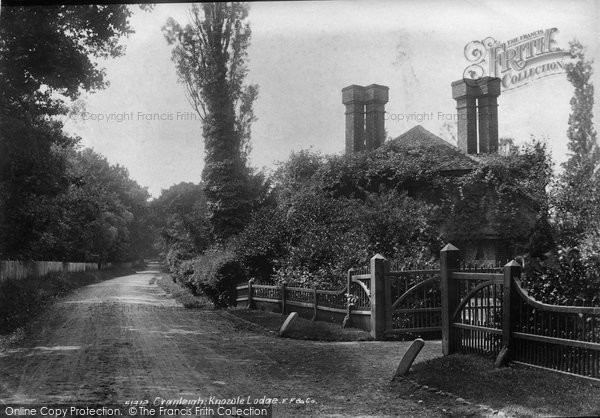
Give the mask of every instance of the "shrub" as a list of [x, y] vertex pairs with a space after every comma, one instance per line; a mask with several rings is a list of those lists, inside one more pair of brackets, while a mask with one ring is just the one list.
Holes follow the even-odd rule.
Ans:
[[240, 235], [233, 242], [234, 251], [244, 268], [248, 277], [256, 279], [260, 282], [269, 282], [275, 270], [277, 261], [286, 255], [288, 250], [287, 246], [290, 236], [285, 216], [282, 210], [278, 208], [263, 207], [254, 214], [250, 223]]
[[195, 258], [188, 263], [184, 263], [186, 270], [179, 273], [184, 279], [184, 284], [190, 286], [199, 294], [203, 294], [209, 297], [216, 307], [225, 307], [235, 304], [235, 287], [246, 280], [246, 276], [241, 264], [233, 251], [227, 249], [217, 248], [211, 248], [201, 255]]
[[361, 203], [346, 198], [335, 199], [320, 191], [306, 188], [298, 191], [285, 205], [280, 205], [280, 210], [284, 210], [289, 237], [286, 254], [276, 261], [275, 280], [302, 285], [318, 286], [322, 288], [335, 287], [344, 282], [347, 269], [365, 261], [369, 257], [366, 238], [357, 221], [357, 205]]
[[433, 254], [441, 247], [436, 228], [429, 222], [434, 206], [414, 200], [406, 195], [393, 191], [376, 194], [365, 194], [365, 200], [340, 197], [334, 199], [326, 192], [303, 188], [288, 200], [285, 223], [289, 235], [286, 252], [273, 263], [276, 269], [274, 280], [298, 285], [323, 288], [338, 288], [345, 283], [346, 273], [349, 268], [366, 264], [374, 254], [380, 253], [392, 260], [398, 260], [403, 267], [422, 267], [430, 261]]
[[558, 251], [549, 254], [543, 259], [531, 259], [526, 265], [525, 273], [526, 278], [524, 282], [532, 297], [542, 302], [561, 305], [589, 305], [600, 306], [600, 261], [597, 256], [588, 256], [584, 254], [577, 248], [569, 248], [559, 247]]

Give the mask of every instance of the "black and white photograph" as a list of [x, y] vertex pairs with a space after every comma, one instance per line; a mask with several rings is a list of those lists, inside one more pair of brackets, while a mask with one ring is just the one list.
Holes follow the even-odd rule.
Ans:
[[112, 0], [0, 0], [0, 417], [599, 417], [600, 409], [600, 90], [600, 2], [596, 0], [355, 0], [217, 2]]

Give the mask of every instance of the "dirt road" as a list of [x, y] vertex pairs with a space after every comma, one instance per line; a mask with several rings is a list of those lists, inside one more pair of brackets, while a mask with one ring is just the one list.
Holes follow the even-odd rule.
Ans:
[[[154, 284], [156, 271], [145, 271], [81, 288], [56, 304], [34, 322], [24, 338], [0, 354], [0, 404], [72, 402], [85, 403], [123, 403], [129, 400], [186, 399], [243, 397], [262, 398], [309, 398], [316, 403], [276, 405], [273, 410], [274, 416], [345, 415], [439, 416], [439, 411], [427, 408], [407, 394], [401, 396], [389, 390], [390, 378], [408, 344], [395, 342], [324, 343], [291, 340], [246, 330], [234, 324], [226, 312], [185, 309]], [[439, 343], [428, 343], [418, 360], [439, 355]]]

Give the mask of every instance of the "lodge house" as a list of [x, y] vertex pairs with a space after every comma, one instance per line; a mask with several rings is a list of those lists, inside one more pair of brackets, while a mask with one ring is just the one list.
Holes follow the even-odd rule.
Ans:
[[[418, 125], [392, 140], [385, 142], [385, 105], [388, 101], [389, 88], [383, 85], [373, 84], [367, 86], [351, 85], [342, 89], [342, 101], [346, 108], [345, 115], [345, 154], [371, 151], [385, 144], [396, 152], [405, 153], [407, 158], [422, 153], [434, 153], [436, 158], [432, 166], [427, 166], [427, 170], [434, 171], [440, 176], [459, 176], [467, 174], [481, 164], [480, 157], [486, 154], [497, 153], [499, 144], [498, 123], [498, 98], [500, 94], [501, 80], [497, 78], [485, 77], [479, 80], [458, 80], [451, 84], [453, 98], [456, 102], [457, 116], [457, 147]], [[460, 247], [462, 259], [470, 263], [484, 265], [502, 263], [513, 256], [507, 243], [502, 240], [498, 232], [489, 223], [475, 233], [476, 239], [465, 241], [451, 235], [444, 238]], [[405, 186], [407, 192], [413, 197], [426, 199], [436, 192], [435, 187], [425, 182], [415, 180]], [[528, 222], [533, 231], [535, 215], [527, 196], [523, 196], [522, 208], [524, 222]]]

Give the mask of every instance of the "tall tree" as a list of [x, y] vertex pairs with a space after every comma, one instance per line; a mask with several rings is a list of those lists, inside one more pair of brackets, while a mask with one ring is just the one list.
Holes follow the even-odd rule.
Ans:
[[94, 60], [100, 57], [115, 57], [123, 54], [123, 48], [119, 43], [121, 37], [132, 32], [128, 22], [131, 13], [126, 5], [86, 5], [80, 6], [2, 7], [0, 15], [0, 256], [15, 258], [36, 258], [42, 255], [33, 250], [45, 242], [51, 247], [52, 239], [47, 232], [56, 218], [56, 197], [67, 190], [69, 183], [66, 155], [79, 139], [66, 136], [62, 131], [62, 124], [51, 117], [68, 112], [67, 101], [76, 99], [82, 90], [94, 91], [105, 86], [104, 72]]
[[200, 6], [194, 4], [190, 10], [191, 22], [183, 27], [171, 17], [163, 29], [166, 40], [174, 46], [172, 56], [180, 81], [187, 87], [188, 99], [202, 120], [205, 145], [205, 165], [202, 173], [213, 232], [217, 239], [224, 239], [242, 230], [249, 218], [252, 205], [250, 173], [247, 164], [251, 124], [254, 120], [253, 103], [257, 96], [258, 86], [244, 84], [248, 70], [246, 62], [251, 30], [247, 21], [248, 7], [245, 3], [204, 3]]
[[563, 244], [570, 246], [577, 245], [593, 223], [597, 224], [597, 219], [600, 215], [600, 203], [597, 171], [600, 161], [600, 151], [597, 141], [597, 135], [593, 123], [594, 88], [591, 79], [593, 71], [592, 65], [593, 61], [587, 60], [584, 54], [584, 47], [576, 40], [570, 43], [570, 52], [574, 61], [566, 65], [567, 77], [574, 88], [574, 94], [571, 100], [571, 113], [569, 117], [568, 140], [569, 158], [563, 165], [564, 170], [559, 178], [555, 192], [555, 201], [557, 220]]

